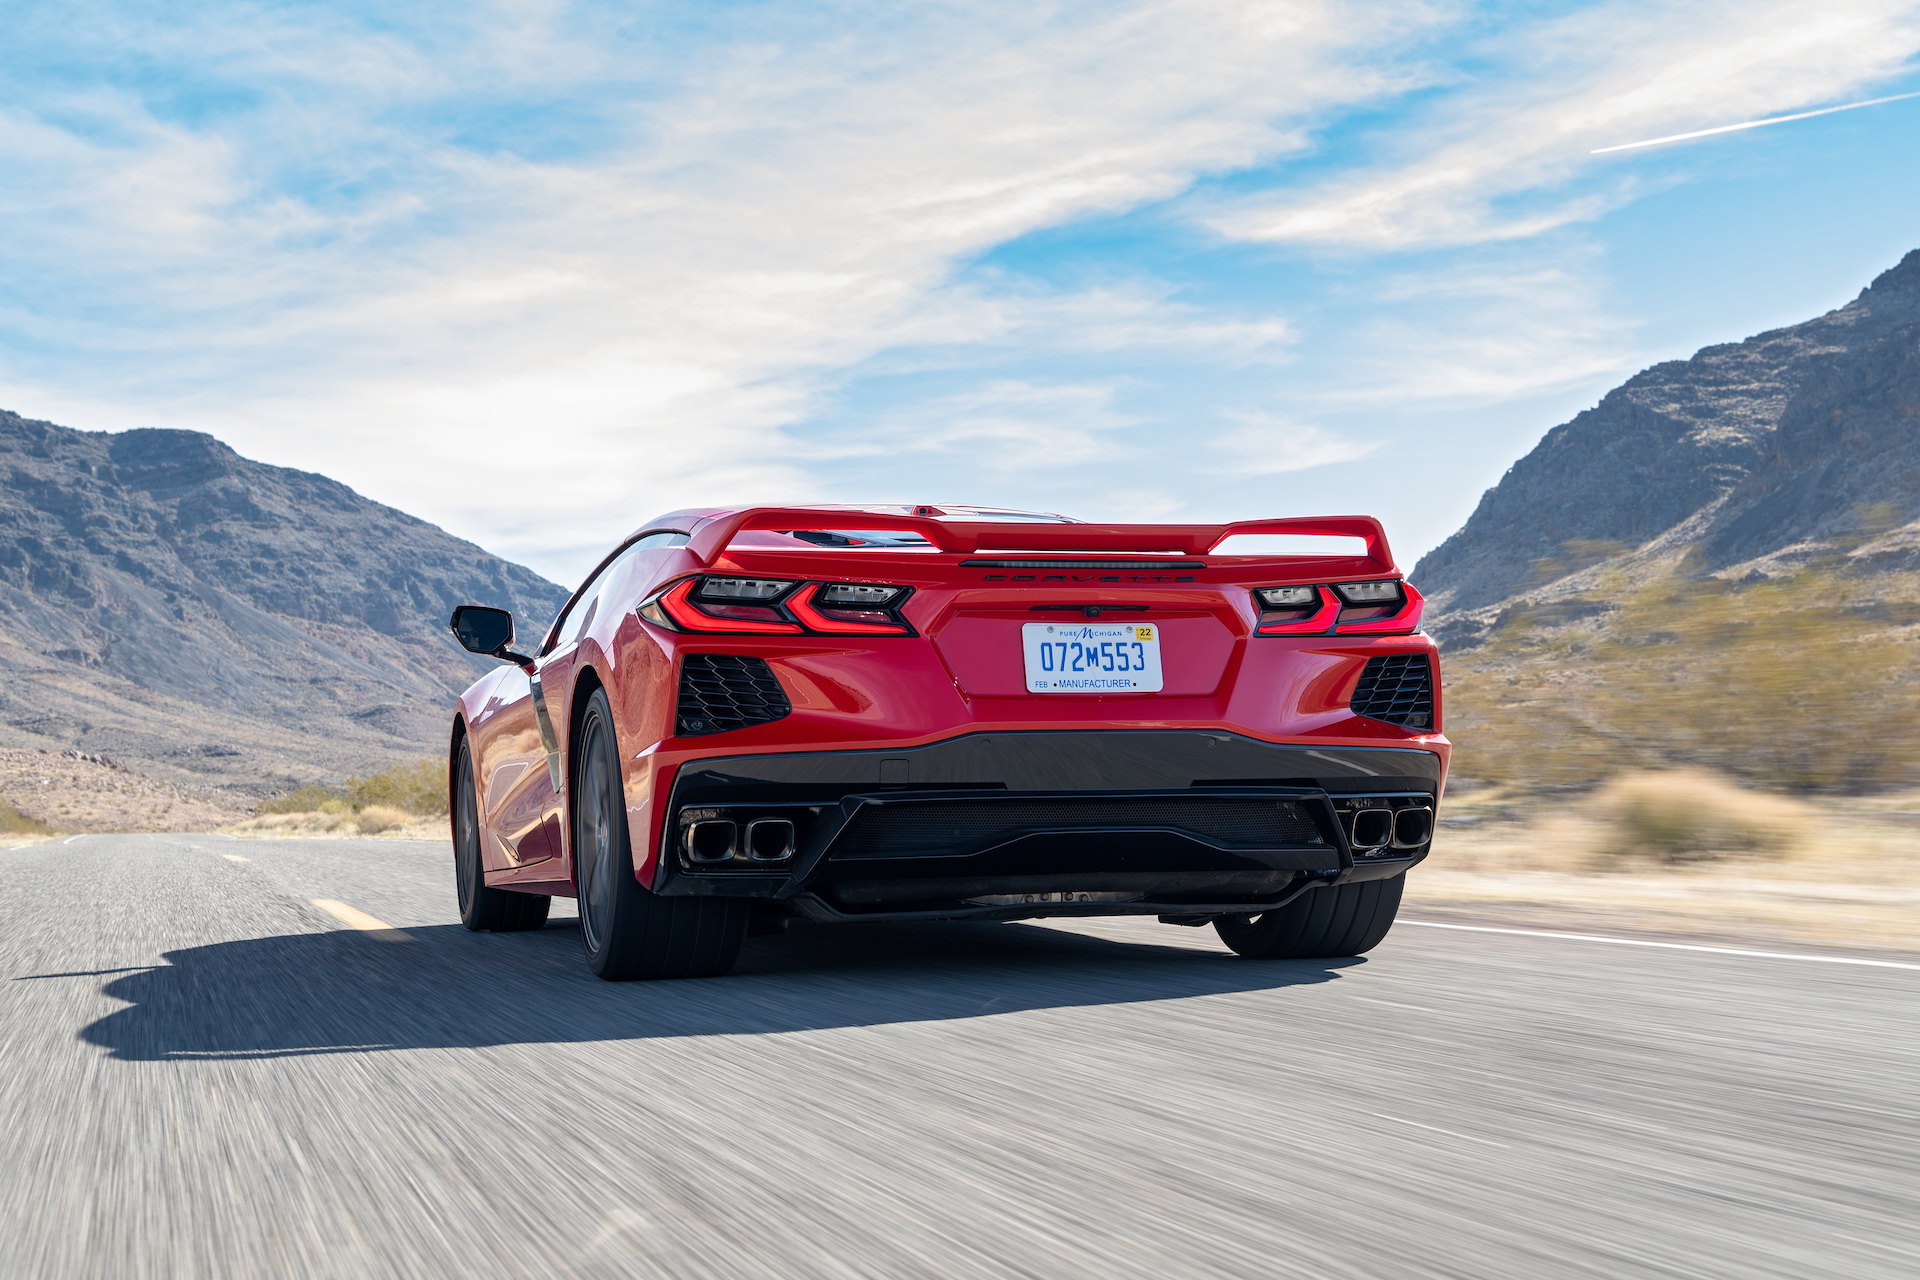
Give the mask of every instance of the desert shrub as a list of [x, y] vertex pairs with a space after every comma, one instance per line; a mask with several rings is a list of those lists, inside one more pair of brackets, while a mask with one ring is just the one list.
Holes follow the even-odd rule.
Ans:
[[257, 814], [264, 815], [317, 812], [330, 803], [345, 805], [343, 793], [339, 789], [309, 786], [300, 788], [289, 794], [262, 802], [256, 809]]
[[9, 802], [0, 799], [0, 835], [43, 835], [51, 833], [52, 829], [44, 823], [23, 814]]
[[374, 835], [406, 825], [410, 820], [410, 815], [402, 809], [384, 805], [370, 805], [356, 812], [351, 819], [351, 827], [364, 835]]
[[1778, 857], [1798, 845], [1812, 829], [1816, 819], [1810, 807], [1799, 802], [1745, 790], [1718, 776], [1697, 770], [1630, 773], [1613, 779], [1590, 796], [1583, 807], [1599, 829], [1595, 860], [1601, 868], [1648, 860], [1673, 867], [1732, 858]]
[[1735, 585], [1711, 579], [1672, 578], [1629, 592], [1599, 628], [1543, 628], [1520, 616], [1449, 666], [1446, 688], [1448, 732], [1460, 746], [1458, 765], [1467, 776], [1526, 785], [1585, 785], [1627, 770], [1707, 769], [1768, 789], [1801, 793], [1863, 791], [1920, 777], [1920, 739], [1891, 727], [1920, 721], [1920, 689], [1912, 641], [1847, 609], [1856, 587], [1830, 570], [1810, 569], [1783, 580]]
[[447, 814], [446, 774], [444, 761], [429, 758], [374, 774], [351, 778], [340, 787], [309, 786], [261, 803], [256, 810], [258, 816], [324, 814], [350, 816], [374, 807], [400, 811], [404, 817], [430, 818]]
[[354, 834], [359, 832], [359, 816], [341, 802], [333, 811], [319, 810], [257, 815], [237, 822], [231, 829], [236, 832], [274, 834], [278, 833], [302, 835], [343, 833]]
[[447, 774], [445, 760], [428, 758], [379, 773], [351, 779], [345, 787], [345, 797], [357, 811], [372, 806], [385, 806], [401, 810], [406, 814], [419, 817], [431, 817], [447, 814]]

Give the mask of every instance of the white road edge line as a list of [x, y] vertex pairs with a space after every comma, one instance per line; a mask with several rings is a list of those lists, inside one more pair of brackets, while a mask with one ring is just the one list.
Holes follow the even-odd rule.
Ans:
[[223, 854], [218, 855], [225, 859], [233, 862], [242, 863], [250, 862], [252, 860], [245, 856], [233, 854]]
[[370, 937], [387, 942], [410, 942], [415, 940], [410, 934], [338, 900], [326, 899], [311, 899], [310, 903], [353, 929], [367, 933]]
[[1381, 1113], [1366, 1113], [1377, 1118], [1454, 1137], [1504, 1149], [1508, 1149], [1508, 1144], [1402, 1118]]
[[1401, 925], [1509, 935], [1595, 942], [1618, 945], [1668, 949], [1747, 957], [1920, 971], [1920, 964], [1864, 958], [1776, 952], [1575, 933], [1479, 926], [1414, 920], [1400, 920]]
[[73, 835], [60, 842], [64, 845], [69, 845], [74, 841], [83, 837], [83, 835]]

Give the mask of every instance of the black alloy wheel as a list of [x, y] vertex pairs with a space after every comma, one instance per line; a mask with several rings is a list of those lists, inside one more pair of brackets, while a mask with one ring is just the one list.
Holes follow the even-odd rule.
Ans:
[[475, 931], [522, 931], [543, 928], [552, 902], [549, 896], [492, 888], [485, 883], [472, 755], [469, 742], [463, 737], [455, 753], [453, 828], [456, 886], [461, 919], [466, 928]]
[[1252, 916], [1222, 916], [1214, 921], [1217, 934], [1238, 955], [1257, 959], [1353, 957], [1370, 950], [1384, 938], [1394, 922], [1402, 896], [1405, 873], [1387, 879], [1311, 889], [1282, 908]]
[[603, 689], [593, 692], [582, 713], [573, 753], [572, 844], [582, 943], [590, 969], [609, 981], [711, 976], [727, 973], [736, 962], [750, 914], [747, 900], [721, 897], [672, 897], [655, 894], [640, 883], [634, 869], [620, 759], [610, 705]]

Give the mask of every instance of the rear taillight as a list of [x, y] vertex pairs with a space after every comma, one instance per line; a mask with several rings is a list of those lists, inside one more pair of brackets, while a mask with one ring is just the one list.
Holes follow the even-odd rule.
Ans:
[[777, 600], [788, 593], [796, 585], [793, 581], [719, 577], [708, 577], [700, 580], [696, 593], [703, 601], [739, 602], [769, 602]]
[[[1340, 634], [1406, 634], [1419, 630], [1424, 604], [1423, 596], [1409, 583], [1397, 581], [1390, 584], [1339, 584], [1336, 588], [1348, 605], [1339, 613], [1336, 631]], [[1367, 602], [1365, 593], [1354, 592], [1357, 587], [1383, 587], [1390, 586], [1397, 588], [1397, 594], [1379, 603]]]
[[814, 633], [829, 634], [912, 635], [912, 629], [898, 613], [912, 589], [884, 584], [821, 583], [709, 576], [684, 579], [649, 598], [636, 610], [643, 619], [670, 630], [713, 633], [783, 635]]
[[1398, 579], [1253, 589], [1253, 595], [1260, 611], [1255, 633], [1262, 635], [1405, 634], [1419, 629], [1424, 600], [1410, 584]]
[[709, 583], [732, 584], [752, 580], [687, 578], [654, 596], [639, 607], [641, 617], [673, 630], [743, 634], [797, 634], [802, 627], [788, 617], [777, 602], [781, 595], [789, 594], [799, 583], [786, 582], [777, 584], [783, 590], [771, 595], [746, 596], [723, 588], [717, 595], [711, 589]]
[[1260, 588], [1253, 593], [1262, 608], [1256, 632], [1263, 635], [1325, 634], [1333, 624], [1340, 607], [1339, 601], [1321, 587]]
[[910, 592], [909, 588], [877, 584], [820, 584], [817, 590], [797, 593], [789, 603], [793, 613], [812, 631], [834, 634], [911, 634], [911, 629], [897, 612]]
[[1397, 580], [1374, 581], [1334, 584], [1334, 589], [1348, 605], [1357, 607], [1397, 605], [1403, 601], [1403, 584]]

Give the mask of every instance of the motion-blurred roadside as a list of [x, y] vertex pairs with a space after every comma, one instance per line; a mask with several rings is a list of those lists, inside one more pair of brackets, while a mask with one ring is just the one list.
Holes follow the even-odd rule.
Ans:
[[1409, 880], [1412, 900], [1542, 919], [1920, 950], [1920, 679], [1920, 578], [1908, 573], [1860, 575], [1845, 555], [1826, 555], [1768, 579], [1735, 582], [1692, 574], [1683, 560], [1657, 580], [1637, 585], [1611, 574], [1583, 595], [1534, 611], [1516, 608], [1482, 644], [1447, 654], [1447, 729], [1459, 749], [1434, 858]]

